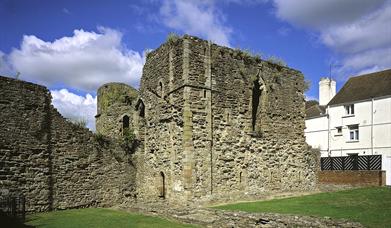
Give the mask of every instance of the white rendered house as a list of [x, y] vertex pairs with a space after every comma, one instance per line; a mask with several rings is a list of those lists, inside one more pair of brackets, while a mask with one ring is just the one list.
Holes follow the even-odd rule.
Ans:
[[305, 134], [307, 143], [315, 148], [319, 148], [321, 152], [321, 157], [339, 157], [353, 155], [381, 155], [381, 169], [386, 171], [386, 184], [391, 186], [391, 69], [374, 73], [350, 78], [339, 92], [334, 97], [335, 91], [335, 81], [323, 77], [319, 83], [319, 105], [315, 105], [307, 109], [306, 125]]

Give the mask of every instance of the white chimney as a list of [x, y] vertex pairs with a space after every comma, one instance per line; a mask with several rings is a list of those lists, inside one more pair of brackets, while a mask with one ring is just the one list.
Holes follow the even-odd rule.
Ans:
[[328, 104], [331, 99], [335, 96], [336, 92], [336, 81], [326, 77], [327, 78], [321, 78], [319, 82], [319, 105], [324, 106]]

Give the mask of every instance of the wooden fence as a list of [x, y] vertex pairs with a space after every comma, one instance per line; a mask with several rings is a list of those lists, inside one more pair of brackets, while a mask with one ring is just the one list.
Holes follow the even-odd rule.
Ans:
[[354, 155], [355, 156], [335, 157], [322, 157], [321, 160], [321, 170], [381, 170], [382, 156], [380, 155], [366, 155], [362, 156]]

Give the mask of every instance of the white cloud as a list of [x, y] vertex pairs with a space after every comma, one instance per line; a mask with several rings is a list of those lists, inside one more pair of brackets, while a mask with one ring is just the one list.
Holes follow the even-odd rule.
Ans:
[[339, 25], [352, 22], [358, 19], [363, 15], [367, 14], [383, 4], [387, 0], [313, 0], [274, 0], [274, 4], [276, 8], [276, 14], [279, 18], [290, 22], [294, 24], [316, 28], [322, 28], [326, 26]]
[[326, 1], [322, 0], [292, 0], [288, 1], [280, 0], [274, 0], [277, 17], [290, 23], [312, 29], [318, 32], [319, 41], [327, 46], [336, 53], [339, 59], [338, 64], [341, 66], [335, 71], [338, 72], [337, 78], [345, 80], [348, 76], [391, 68], [391, 29], [390, 25], [391, 17], [391, 1], [383, 0], [330, 0]]
[[359, 75], [367, 73], [370, 73], [386, 69], [391, 67], [391, 46], [379, 49], [370, 49], [370, 50], [346, 56], [342, 61], [342, 66], [338, 69], [339, 75], [338, 73], [340, 79], [345, 79], [350, 76], [355, 75]]
[[6, 54], [0, 51], [0, 75], [3, 76], [10, 76], [14, 73], [11, 68], [10, 64], [8, 63], [8, 59]]
[[146, 58], [140, 53], [126, 49], [122, 43], [122, 34], [118, 31], [111, 29], [99, 27], [98, 33], [81, 30], [74, 30], [73, 36], [69, 37], [63, 37], [52, 42], [43, 40], [33, 35], [24, 36], [20, 49], [14, 49], [9, 56], [9, 62], [14, 70], [21, 72], [21, 78], [25, 80], [32, 81], [49, 86], [60, 84], [66, 86], [89, 92], [95, 91], [101, 85], [108, 82], [123, 82], [137, 87], [142, 73], [142, 68]]
[[307, 101], [314, 100], [318, 101], [318, 98], [316, 97], [305, 94], [305, 100]]
[[68, 91], [67, 89], [62, 89], [60, 90], [52, 90], [51, 93], [53, 98], [52, 101], [53, 104], [64, 117], [73, 120], [85, 120], [87, 123], [87, 127], [95, 132], [95, 118], [97, 107], [97, 96], [93, 97], [91, 94], [87, 94], [83, 97]]
[[352, 23], [346, 25], [331, 27], [322, 31], [321, 38], [324, 43], [335, 50], [346, 53], [354, 53], [380, 47], [383, 47], [391, 44], [391, 3], [387, 6], [380, 9], [375, 12]]
[[277, 32], [280, 36], [288, 36], [291, 31], [291, 29], [287, 27], [282, 27], [278, 29]]
[[76, 119], [83, 119], [87, 121], [87, 125], [91, 130], [95, 130], [96, 98], [89, 93], [96, 91], [98, 87], [107, 82], [123, 82], [138, 87], [139, 82], [142, 72], [142, 68], [145, 61], [145, 56], [137, 52], [127, 49], [122, 42], [122, 34], [116, 30], [105, 28], [98, 28], [98, 32], [90, 32], [82, 30], [74, 30], [73, 36], [60, 38], [54, 41], [45, 41], [33, 35], [23, 37], [20, 48], [14, 49], [8, 56], [0, 51], [0, 74], [11, 76], [16, 74], [16, 72], [21, 72], [20, 79], [42, 84], [49, 87], [54, 86], [62, 86], [88, 92], [85, 96], [81, 96], [68, 91], [67, 89], [56, 90], [52, 90], [53, 104], [65, 118]]
[[269, 1], [270, 0], [219, 0], [224, 2], [227, 3], [233, 3], [241, 5], [250, 5], [248, 6], [256, 5], [261, 3], [265, 3]]
[[163, 22], [167, 27], [188, 33], [192, 35], [197, 35], [212, 41], [218, 44], [226, 46], [230, 46], [230, 36], [232, 32], [231, 28], [222, 24], [225, 20], [224, 16], [218, 11], [214, 5], [214, 1], [195, 1], [173, 0], [163, 2], [160, 9], [160, 15], [162, 16]]
[[64, 8], [63, 7], [62, 12], [69, 15], [70, 14], [72, 13], [66, 8]]

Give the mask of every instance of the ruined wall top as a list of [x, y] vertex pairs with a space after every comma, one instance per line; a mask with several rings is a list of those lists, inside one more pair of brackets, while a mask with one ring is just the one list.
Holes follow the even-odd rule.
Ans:
[[162, 44], [157, 48], [147, 54], [147, 59], [153, 57], [161, 55], [163, 52], [169, 50], [167, 49], [183, 48], [183, 41], [188, 40], [190, 45], [201, 45], [206, 47], [209, 43], [214, 49], [217, 48], [220, 50], [220, 54], [222, 55], [226, 54], [230, 55], [236, 59], [241, 59], [248, 62], [259, 63], [264, 62], [262, 63], [268, 64], [282, 68], [288, 69], [296, 72], [300, 72], [299, 70], [288, 67], [268, 60], [262, 59], [262, 57], [251, 53], [249, 51], [236, 48], [231, 48], [226, 46], [222, 46], [214, 43], [208, 40], [205, 40], [193, 35], [184, 34], [183, 36], [175, 35], [167, 39], [167, 41]]
[[138, 97], [138, 91], [132, 87], [124, 83], [113, 82], [102, 85], [97, 91], [98, 99], [97, 104], [98, 114], [102, 114], [101, 113], [106, 111], [111, 105], [120, 103], [123, 104], [129, 104], [135, 99]]

